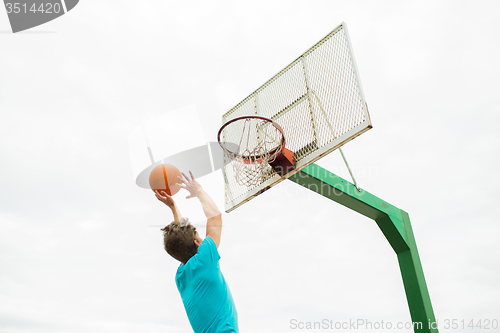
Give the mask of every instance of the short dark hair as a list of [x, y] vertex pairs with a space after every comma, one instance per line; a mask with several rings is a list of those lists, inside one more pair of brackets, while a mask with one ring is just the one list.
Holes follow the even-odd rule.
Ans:
[[194, 243], [196, 232], [196, 228], [190, 224], [183, 226], [178, 221], [174, 221], [162, 229], [164, 236], [164, 246], [167, 253], [184, 264], [193, 256], [197, 253], [197, 247]]

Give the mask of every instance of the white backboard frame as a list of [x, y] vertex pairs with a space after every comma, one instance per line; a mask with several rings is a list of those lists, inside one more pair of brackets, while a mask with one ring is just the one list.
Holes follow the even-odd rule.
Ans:
[[[229, 111], [221, 117], [223, 124], [232, 119], [245, 115], [257, 115], [269, 118], [277, 122], [289, 134], [285, 139], [292, 146], [295, 140], [304, 143], [311, 139], [299, 138], [302, 126], [305, 138], [307, 131], [313, 131], [314, 148], [309, 147], [305, 156], [300, 156], [296, 162], [296, 169], [281, 177], [276, 173], [252, 188], [241, 187], [232, 180], [232, 162], [226, 160], [223, 169], [225, 185], [225, 211], [230, 212], [245, 203], [355, 138], [368, 130], [372, 127], [351, 44], [346, 25], [344, 21], [336, 28], [312, 47]], [[303, 122], [298, 128], [294, 119], [281, 121], [285, 114], [293, 118], [292, 111], [310, 118], [311, 122]], [[280, 101], [274, 103], [268, 95], [276, 96]], [[236, 142], [234, 138], [222, 138], [228, 142]], [[302, 111], [297, 111], [301, 105]], [[325, 143], [318, 143], [321, 139]], [[295, 76], [294, 71], [300, 74]]]

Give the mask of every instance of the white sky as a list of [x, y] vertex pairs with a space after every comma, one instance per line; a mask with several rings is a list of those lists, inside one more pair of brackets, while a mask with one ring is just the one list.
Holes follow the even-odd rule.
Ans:
[[[214, 141], [223, 114], [343, 21], [347, 23], [374, 128], [345, 146], [344, 151], [361, 187], [409, 213], [435, 312], [444, 333], [444, 320], [500, 319], [500, 221], [496, 206], [500, 196], [499, 66], [500, 52], [499, 1], [164, 1], [82, 1], [65, 16], [21, 34], [11, 34], [6, 12], [0, 11], [0, 333], [63, 332], [190, 332], [190, 327], [173, 280], [178, 264], [164, 252], [159, 227], [172, 221], [171, 213], [147, 190], [136, 187], [129, 157], [128, 136], [141, 122], [185, 106], [196, 105], [207, 141]], [[396, 256], [373, 221], [287, 181], [223, 217], [225, 225], [220, 250], [221, 266], [237, 305], [241, 332], [292, 332], [290, 321], [347, 320], [366, 319], [375, 322], [409, 322], [410, 318]], [[221, 174], [216, 172], [199, 180], [222, 206]], [[337, 151], [317, 163], [348, 180], [348, 174]], [[195, 201], [187, 204], [180, 193], [184, 215], [201, 216]], [[186, 132], [191, 131], [188, 120], [183, 126]]]

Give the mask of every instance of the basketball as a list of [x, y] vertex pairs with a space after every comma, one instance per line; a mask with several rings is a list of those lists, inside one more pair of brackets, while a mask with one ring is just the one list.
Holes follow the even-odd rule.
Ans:
[[150, 186], [153, 191], [158, 190], [161, 195], [161, 191], [165, 191], [169, 196], [175, 195], [181, 188], [175, 184], [180, 182], [177, 177], [182, 177], [180, 171], [175, 166], [168, 164], [160, 164], [153, 169], [150, 174], [149, 181]]

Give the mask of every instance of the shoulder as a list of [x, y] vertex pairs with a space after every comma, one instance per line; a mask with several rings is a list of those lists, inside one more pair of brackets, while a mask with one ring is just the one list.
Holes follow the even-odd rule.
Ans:
[[198, 249], [198, 253], [194, 256], [198, 256], [200, 260], [207, 261], [215, 263], [216, 262], [220, 259], [220, 256], [218, 252], [217, 247], [213, 239], [209, 236], [207, 236], [202, 242]]

